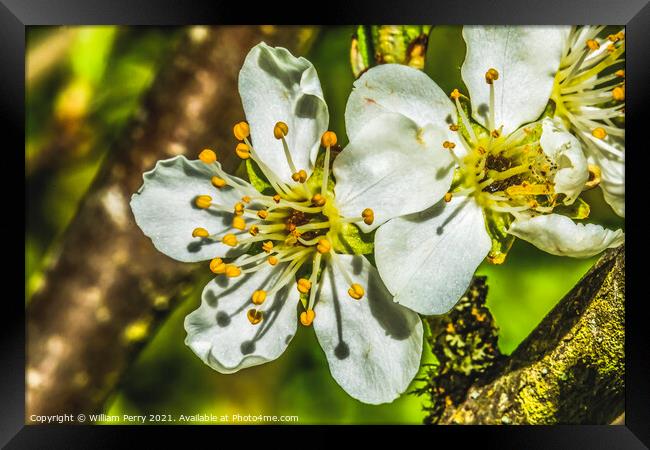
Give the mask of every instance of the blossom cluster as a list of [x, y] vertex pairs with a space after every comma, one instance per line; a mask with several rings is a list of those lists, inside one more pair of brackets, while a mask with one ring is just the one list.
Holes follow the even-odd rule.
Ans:
[[582, 222], [589, 217], [589, 206], [581, 197], [582, 192], [600, 186], [606, 201], [618, 215], [624, 216], [624, 31], [603, 36], [604, 27], [505, 27], [465, 26], [462, 33], [468, 50], [460, 72], [468, 92], [455, 89], [447, 95], [422, 71], [393, 63], [370, 68], [355, 82], [346, 106], [345, 125], [349, 142], [342, 150], [335, 132], [328, 130], [329, 112], [315, 68], [308, 60], [262, 42], [250, 51], [239, 74], [239, 88], [246, 120], [234, 125], [235, 152], [244, 162], [248, 180], [223, 171], [215, 151], [205, 148], [194, 161], [181, 156], [162, 161], [144, 175], [144, 184], [130, 202], [137, 223], [161, 253], [184, 262], [208, 261], [215, 278], [204, 288], [200, 307], [185, 318], [186, 345], [216, 372], [231, 373], [279, 358], [296, 333], [298, 325], [313, 326], [335, 381], [354, 398], [370, 404], [389, 403], [405, 391], [419, 369], [424, 331], [419, 315], [444, 314], [461, 298], [480, 262], [503, 263], [516, 237], [554, 255], [588, 257], [624, 243], [624, 232]]

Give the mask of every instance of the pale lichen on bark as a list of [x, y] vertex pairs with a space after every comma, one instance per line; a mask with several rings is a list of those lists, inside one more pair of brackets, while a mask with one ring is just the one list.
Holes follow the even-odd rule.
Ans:
[[[490, 365], [478, 364], [469, 375], [474, 380], [458, 400], [458, 392], [446, 400], [443, 408], [430, 411], [429, 422], [445, 424], [600, 424], [611, 423], [624, 410], [624, 347], [625, 253], [623, 247], [608, 251], [542, 321], [508, 358], [495, 357]], [[432, 327], [434, 341], [446, 340], [450, 330]], [[477, 278], [465, 299], [475, 299], [482, 305], [485, 298], [470, 295], [473, 289], [484, 284], [485, 279]], [[435, 370], [430, 374], [429, 385], [440, 383], [441, 377], [450, 377]], [[449, 354], [449, 348], [432, 346], [434, 353], [440, 359], [439, 353]], [[440, 404], [440, 399], [432, 395], [432, 405]], [[483, 324], [491, 331], [494, 325], [488, 320]], [[460, 303], [463, 310], [472, 310]], [[442, 319], [428, 320], [434, 324]]]

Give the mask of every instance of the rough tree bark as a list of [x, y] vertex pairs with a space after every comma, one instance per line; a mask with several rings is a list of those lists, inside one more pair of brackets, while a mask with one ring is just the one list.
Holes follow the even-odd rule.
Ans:
[[[486, 294], [485, 279], [479, 278], [453, 313], [455, 324], [461, 319], [460, 331], [449, 326], [450, 318], [434, 318], [430, 320], [432, 331], [432, 347], [441, 364], [431, 370], [427, 385], [420, 391], [429, 393], [433, 401], [428, 422], [447, 424], [604, 424], [620, 422], [624, 407], [624, 315], [625, 293], [625, 250], [621, 247], [607, 252], [543, 320], [509, 357], [501, 356], [496, 348], [496, 334], [492, 319], [483, 306]], [[473, 353], [477, 361], [468, 365], [459, 364], [460, 358]], [[482, 334], [481, 347], [476, 346], [477, 334]]]
[[156, 160], [184, 154], [194, 157], [204, 146], [217, 149], [224, 167], [233, 169], [235, 161], [228, 158], [234, 144], [230, 127], [244, 117], [236, 85], [238, 73], [247, 52], [261, 40], [302, 52], [316, 30], [300, 27], [245, 27], [192, 28], [178, 45], [177, 50], [160, 74], [139, 116], [125, 137], [113, 151], [80, 206], [78, 213], [66, 232], [60, 251], [40, 290], [34, 294], [27, 311], [27, 390], [26, 421], [33, 414], [90, 413], [100, 411], [108, 395], [131, 360], [178, 301], [180, 294], [195, 279], [197, 265], [178, 263], [158, 252], [135, 224], [129, 206], [130, 197], [142, 183], [142, 173], [152, 168]]

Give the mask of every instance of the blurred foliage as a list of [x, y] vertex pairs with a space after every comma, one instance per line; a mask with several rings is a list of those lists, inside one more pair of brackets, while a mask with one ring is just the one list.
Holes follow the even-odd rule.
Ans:
[[73, 216], [80, 200], [97, 172], [107, 151], [119, 137], [128, 121], [136, 112], [142, 95], [151, 84], [160, 65], [173, 45], [177, 34], [164, 29], [137, 27], [94, 26], [90, 27], [29, 27], [27, 35], [27, 47], [26, 145], [25, 152], [28, 197], [25, 258], [26, 302], [42, 281], [42, 271], [53, 254], [59, 237]]
[[[177, 29], [145, 27], [30, 27], [28, 31], [26, 171], [28, 204], [25, 251], [26, 263], [25, 273], [26, 301], [42, 280], [42, 273], [59, 242], [61, 236], [107, 153], [137, 110], [143, 95], [173, 48], [179, 33]], [[301, 423], [421, 423], [424, 417], [420, 398], [406, 394], [390, 405], [369, 406], [352, 399], [331, 378], [325, 357], [316, 340], [312, 329], [301, 327], [285, 354], [276, 361], [231, 375], [220, 375], [202, 363], [184, 344], [183, 318], [197, 307], [203, 285], [198, 285], [167, 321], [130, 368], [118, 390], [107, 405], [106, 414], [255, 414], [298, 415]], [[588, 269], [595, 259], [579, 260], [548, 255], [521, 241], [517, 240], [504, 265], [481, 264], [478, 274], [487, 276], [489, 291], [487, 303], [500, 330], [500, 350], [509, 354]], [[340, 144], [347, 142], [344, 119], [345, 106], [354, 78], [350, 65], [350, 47], [354, 27], [337, 27], [323, 29], [307, 56], [316, 66], [330, 111], [330, 128], [338, 134]], [[446, 93], [455, 88], [465, 91], [459, 72], [466, 51], [458, 26], [436, 26], [430, 32], [424, 70]], [[589, 220], [613, 227], [622, 226], [622, 220], [613, 215], [603, 200], [600, 190], [596, 189], [585, 194], [592, 212]], [[429, 348], [425, 346], [423, 363], [432, 363]]]

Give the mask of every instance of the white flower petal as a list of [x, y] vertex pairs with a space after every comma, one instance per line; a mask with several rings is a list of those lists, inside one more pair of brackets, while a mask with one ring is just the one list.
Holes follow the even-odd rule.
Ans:
[[557, 194], [565, 194], [564, 204], [571, 205], [580, 194], [589, 178], [589, 172], [587, 160], [579, 141], [558, 122], [545, 118], [542, 123], [542, 132], [540, 140], [540, 144], [543, 150], [558, 166], [554, 179], [554, 189]]
[[625, 165], [624, 160], [617, 158], [611, 158], [604, 154], [598, 161], [598, 164], [601, 169], [601, 182], [600, 186], [603, 191], [605, 201], [611, 206], [615, 213], [622, 217], [625, 217], [625, 183], [624, 179]]
[[[384, 64], [372, 68], [363, 74], [354, 84], [354, 88], [347, 102], [345, 114], [347, 135], [351, 141], [366, 124], [381, 114], [388, 112], [399, 113], [409, 118], [422, 127], [430, 123], [438, 125], [442, 128], [456, 122], [456, 112], [455, 107], [445, 93], [425, 74], [421, 71], [410, 67], [398, 64]], [[451, 141], [453, 133], [449, 133]]]
[[274, 137], [273, 130], [277, 122], [287, 123], [289, 130], [286, 138], [296, 169], [303, 169], [311, 173], [319, 147], [322, 134], [326, 131], [329, 119], [328, 109], [324, 99], [319, 79], [315, 69], [311, 63], [303, 57], [297, 58], [284, 48], [276, 48], [260, 43], [251, 50], [247, 56], [239, 75], [239, 90], [246, 117], [250, 126], [253, 146], [261, 159], [278, 176], [284, 181], [292, 184], [291, 171], [285, 157], [282, 142]]
[[609, 135], [604, 139], [598, 139], [594, 137], [588, 132], [584, 132], [580, 135], [590, 144], [587, 147], [589, 151], [589, 162], [598, 165], [601, 169], [601, 182], [600, 186], [603, 191], [605, 200], [619, 216], [625, 217], [625, 144], [624, 139], [619, 138]]
[[297, 326], [297, 307], [299, 296], [297, 290], [287, 286], [274, 295], [269, 295], [262, 306], [265, 311], [263, 320], [254, 326], [247, 318], [247, 311], [252, 308], [259, 308], [252, 304], [251, 297], [254, 291], [261, 289], [269, 290], [286, 265], [268, 266], [258, 271], [238, 278], [217, 277], [204, 288], [200, 307], [185, 317], [186, 345], [209, 366], [220, 373], [232, 373], [244, 368], [262, 364], [277, 359], [284, 351], [295, 334]]
[[429, 315], [445, 313], [451, 309], [465, 292], [477, 267], [485, 257], [491, 248], [491, 240], [486, 230], [482, 210], [473, 199], [465, 197], [454, 197], [449, 203], [441, 202], [424, 212], [394, 219], [381, 226], [375, 236], [375, 258], [378, 270], [386, 286], [395, 296], [395, 301], [421, 314]]
[[495, 96], [495, 127], [504, 126], [503, 133], [509, 134], [523, 124], [537, 119], [543, 113], [548, 101], [570, 27], [560, 26], [463, 26], [463, 36], [467, 45], [467, 54], [461, 70], [462, 77], [469, 91], [472, 107], [472, 116], [486, 127], [490, 100], [490, 90], [485, 78], [486, 72], [491, 68], [498, 70], [499, 78], [494, 82]]
[[402, 115], [394, 113], [386, 113], [377, 117], [360, 131], [333, 163], [333, 172], [336, 179], [336, 202], [340, 213], [347, 217], [358, 217], [365, 208], [373, 208], [375, 220], [371, 226], [359, 222], [362, 231], [368, 232], [393, 217], [420, 211], [427, 208], [442, 198], [450, 186], [455, 166], [449, 152], [441, 146], [444, 138], [439, 128], [432, 125], [421, 128], [413, 121]]
[[331, 264], [323, 271], [319, 299], [314, 309], [316, 315], [313, 324], [318, 340], [326, 355], [332, 376], [349, 395], [365, 403], [376, 404], [391, 402], [406, 390], [419, 368], [422, 349], [423, 327], [417, 314], [393, 302], [392, 297], [381, 281], [374, 267], [362, 256], [337, 255], [355, 281], [364, 286], [366, 293], [360, 300], [352, 299], [347, 292], [349, 287], [341, 273]]
[[236, 250], [221, 243], [192, 237], [192, 231], [198, 227], [206, 228], [211, 234], [219, 234], [230, 228], [232, 220], [232, 213], [200, 209], [194, 203], [198, 195], [211, 195], [214, 203], [233, 206], [244, 194], [229, 186], [219, 190], [212, 186], [211, 181], [214, 171], [209, 166], [198, 160], [190, 161], [181, 155], [170, 159], [158, 161], [154, 169], [144, 174], [144, 185], [132, 196], [130, 204], [137, 224], [152, 241], [155, 247], [161, 252], [175, 259], [186, 262], [202, 261], [218, 256], [236, 256]]
[[576, 223], [569, 218], [558, 214], [539, 215], [529, 219], [519, 219], [513, 222], [508, 232], [531, 243], [540, 249], [554, 255], [577, 257], [580, 258], [593, 256], [608, 248], [614, 248], [624, 243], [624, 233], [619, 229], [615, 231], [606, 229], [599, 225]]

